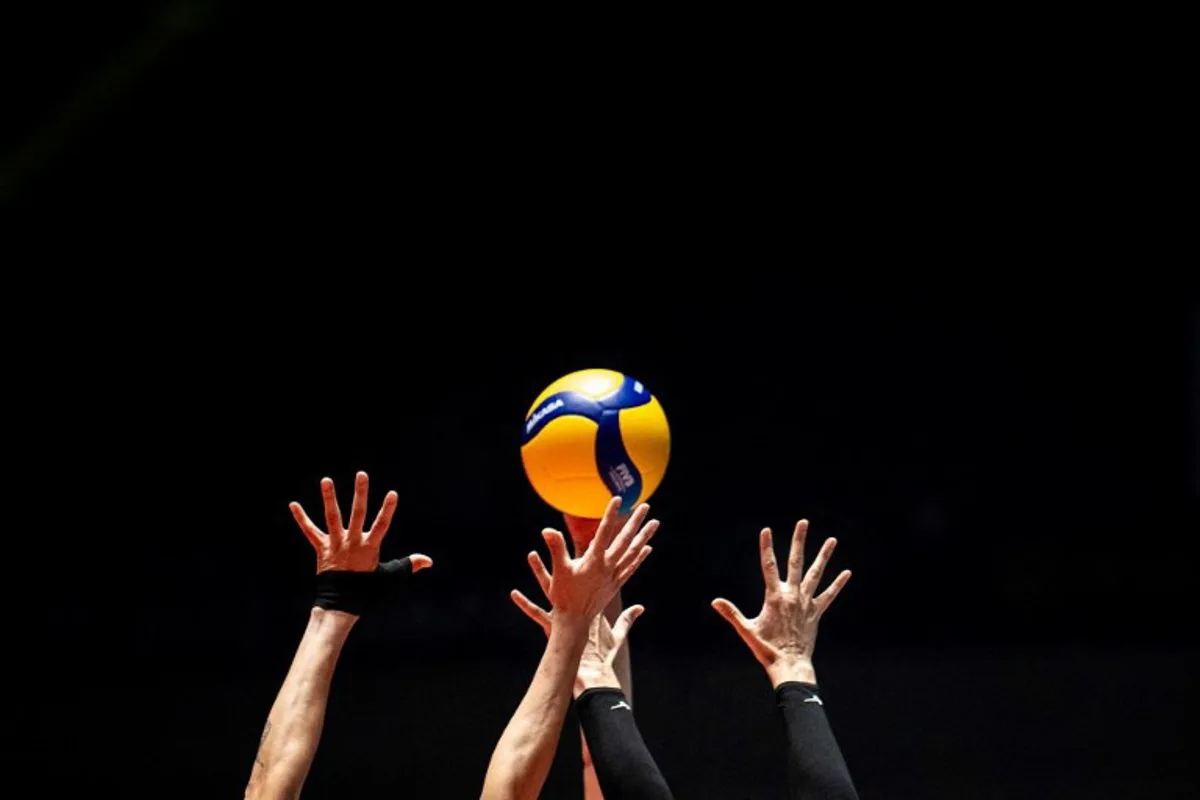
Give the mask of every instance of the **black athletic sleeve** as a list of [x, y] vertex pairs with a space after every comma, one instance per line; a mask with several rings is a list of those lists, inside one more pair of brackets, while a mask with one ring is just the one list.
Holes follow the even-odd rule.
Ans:
[[788, 741], [788, 766], [791, 800], [857, 800], [858, 796], [841, 753], [825, 715], [816, 684], [784, 682], [776, 690], [777, 705], [783, 715]]
[[600, 787], [606, 800], [671, 800], [672, 794], [649, 751], [636, 725], [631, 708], [623, 692], [610, 688], [587, 689], [575, 700], [575, 707], [582, 726]]

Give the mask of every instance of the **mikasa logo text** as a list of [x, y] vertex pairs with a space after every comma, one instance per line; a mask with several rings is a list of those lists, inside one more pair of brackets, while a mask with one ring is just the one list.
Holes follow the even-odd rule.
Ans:
[[551, 412], [564, 406], [564, 401], [560, 398], [548, 404], [534, 413], [527, 422], [526, 427], [526, 434], [544, 417]]

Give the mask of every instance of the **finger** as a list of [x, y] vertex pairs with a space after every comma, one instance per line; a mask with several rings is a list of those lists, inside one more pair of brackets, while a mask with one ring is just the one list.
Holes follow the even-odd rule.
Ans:
[[548, 528], [543, 530], [542, 534], [550, 553], [553, 572], [557, 574], [562, 570], [567, 569], [568, 556], [565, 541], [561, 532]]
[[527, 557], [528, 562], [538, 583], [547, 599], [549, 599], [549, 594], [551, 582], [551, 577], [546, 567], [539, 554], [532, 550]]
[[649, 512], [648, 504], [643, 503], [636, 508], [621, 530], [619, 534], [605, 550], [606, 559], [611, 563], [618, 562], [630, 547], [636, 533], [639, 533]]
[[804, 549], [808, 525], [808, 521], [802, 519], [796, 523], [792, 539], [788, 562], [787, 572], [784, 579], [793, 583], [799, 583], [803, 577]]
[[733, 628], [746, 644], [754, 656], [759, 661], [765, 663], [763, 656], [768, 654], [763, 654], [763, 650], [770, 650], [755, 635], [750, 629], [750, 623], [735, 605], [721, 596], [713, 602], [713, 607]]
[[612, 629], [613, 640], [617, 644], [615, 649], [619, 649], [623, 644], [630, 629], [635, 621], [645, 610], [643, 606], [639, 605], [634, 605], [624, 610], [618, 617]]
[[356, 474], [354, 494], [348, 532], [352, 541], [357, 541], [362, 533], [367, 511], [368, 493], [368, 477], [366, 473], [361, 471]]
[[762, 646], [751, 631], [749, 623], [737, 607], [731, 602], [723, 598], [716, 598], [711, 604], [715, 611], [730, 623], [740, 637], [757, 657]]
[[813, 563], [802, 581], [800, 588], [802, 596], [812, 597], [820, 583], [825, 568], [837, 544], [837, 540], [831, 537], [825, 541]]
[[325, 544], [325, 536], [309, 518], [300, 504], [296, 502], [289, 503], [289, 508], [297, 523], [306, 537], [317, 551], [321, 552]]
[[625, 554], [618, 563], [617, 567], [618, 573], [636, 560], [642, 549], [651, 540], [658, 529], [660, 524], [658, 520], [651, 520], [644, 526], [638, 536], [629, 547], [626, 551]]
[[433, 561], [429, 556], [418, 553], [408, 556], [411, 564], [411, 573], [414, 574], [424, 569], [433, 567]]
[[386, 534], [389, 529], [398, 504], [398, 494], [394, 491], [389, 491], [385, 497], [379, 512], [366, 536], [367, 540], [373, 544], [379, 543]]
[[764, 581], [767, 591], [772, 592], [779, 588], [780, 581], [773, 544], [772, 531], [768, 528], [764, 528], [760, 533], [760, 559]]
[[748, 622], [744, 616], [736, 606], [731, 602], [723, 598], [717, 598], [712, 601], [711, 605], [724, 619], [732, 625], [739, 635], [745, 639], [747, 637], [749, 628]]
[[649, 556], [653, 552], [653, 547], [645, 546], [639, 552], [633, 563], [624, 569], [617, 572], [617, 577], [618, 587], [623, 586]]
[[848, 582], [851, 576], [850, 570], [843, 570], [834, 580], [814, 601], [819, 605], [822, 614], [826, 610]]
[[344, 538], [344, 530], [333, 482], [330, 478], [326, 477], [321, 480], [321, 489], [324, 503], [326, 524], [328, 534], [334, 547], [340, 546]]
[[515, 589], [510, 592], [510, 597], [520, 610], [528, 617], [540, 626], [547, 635], [549, 635], [551, 622], [549, 613], [528, 599], [523, 593]]
[[598, 552], [605, 552], [621, 528], [619, 511], [622, 499], [618, 496], [614, 496], [610, 500], [587, 552], [594, 550]]

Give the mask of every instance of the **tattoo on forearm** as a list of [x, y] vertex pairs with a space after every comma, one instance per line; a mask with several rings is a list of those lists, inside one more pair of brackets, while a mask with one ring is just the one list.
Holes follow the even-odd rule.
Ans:
[[263, 746], [271, 728], [271, 723], [269, 719], [266, 723], [260, 738], [260, 744], [255, 759], [255, 763], [261, 766], [266, 766], [262, 760], [262, 754]]

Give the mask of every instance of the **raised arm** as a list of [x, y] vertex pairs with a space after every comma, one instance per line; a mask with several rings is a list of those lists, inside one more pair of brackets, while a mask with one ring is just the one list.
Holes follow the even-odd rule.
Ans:
[[[604, 800], [603, 794], [584, 732], [581, 726], [581, 753], [584, 800]], [[590, 543], [596, 532], [600, 521], [565, 514], [564, 518], [570, 535], [575, 553], [583, 552]], [[627, 645], [617, 649], [616, 661], [612, 665], [627, 702], [632, 705], [633, 699], [630, 649]], [[624, 609], [622, 595], [618, 592], [602, 613], [610, 625], [615, 626]]]
[[[624, 611], [611, 626], [604, 614], [598, 614], [592, 621], [575, 682], [576, 708], [591, 757], [595, 792], [623, 800], [671, 800], [672, 795], [637, 727], [627, 695], [622, 690], [615, 666], [626, 641], [631, 624], [645, 611], [641, 605], [635, 605]], [[550, 614], [515, 591], [513, 601], [548, 634], [551, 630]], [[589, 789], [585, 782], [585, 798]]]
[[806, 575], [803, 570], [804, 547], [808, 523], [803, 519], [795, 525], [785, 580], [781, 579], [776, 563], [770, 528], [760, 532], [760, 558], [766, 591], [759, 615], [748, 620], [731, 602], [720, 597], [711, 604], [738, 632], [765, 669], [776, 692], [777, 704], [783, 715], [789, 746], [789, 779], [792, 797], [798, 800], [857, 800], [857, 794], [824, 712], [824, 704], [818, 692], [812, 658], [820, 619], [852, 575], [848, 570], [841, 572], [825, 591], [816, 596], [821, 577], [837, 543], [834, 538], [827, 539]]
[[360, 471], [357, 476], [349, 528], [344, 528], [331, 479], [322, 480], [328, 535], [311, 522], [299, 504], [291, 503], [292, 513], [317, 552], [317, 596], [305, 633], [266, 723], [244, 797], [254, 800], [297, 797], [309, 771], [320, 739], [332, 676], [343, 645], [357, 618], [412, 573], [433, 565], [431, 559], [421, 554], [379, 565], [379, 548], [396, 508], [396, 492], [389, 492], [371, 530], [363, 531], [367, 502], [368, 477]]
[[545, 583], [552, 607], [547, 647], [529, 688], [497, 744], [486, 775], [482, 793], [484, 800], [524, 800], [538, 797], [552, 762], [582, 653], [586, 644], [589, 625], [651, 552], [648, 542], [658, 527], [657, 521], [644, 522], [650, 508], [643, 503], [622, 527], [617, 515], [620, 499], [614, 497], [589, 548], [578, 558], [570, 559], [562, 533], [548, 528], [543, 533], [551, 558], [552, 572], [548, 571], [538, 553], [529, 553], [529, 564]]

